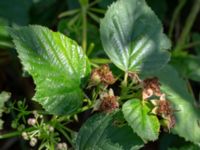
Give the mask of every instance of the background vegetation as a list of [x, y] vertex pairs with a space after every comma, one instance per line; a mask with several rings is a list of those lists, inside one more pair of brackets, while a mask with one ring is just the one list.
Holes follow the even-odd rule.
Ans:
[[[19, 125], [28, 118], [33, 115], [31, 111], [36, 109], [40, 109], [41, 106], [31, 100], [35, 92], [35, 86], [31, 77], [26, 71], [25, 73], [19, 60], [11, 38], [8, 33], [7, 26], [11, 27], [24, 26], [31, 24], [36, 24], [45, 26], [55, 31], [58, 31], [77, 41], [83, 48], [85, 51], [87, 48], [87, 54], [93, 64], [99, 64], [110, 63], [110, 61], [103, 50], [101, 43], [99, 29], [99, 25], [101, 18], [103, 18], [107, 8], [114, 0], [92, 0], [87, 3], [87, 0], [77, 1], [79, 0], [1, 0], [0, 3], [0, 91], [7, 91], [11, 93], [9, 100], [5, 104], [5, 109], [3, 114], [0, 114], [4, 123], [4, 128], [0, 132], [3, 136], [6, 133], [12, 133], [5, 135], [11, 138], [0, 137], [0, 149], [4, 150], [9, 149], [29, 149], [30, 145], [19, 136], [19, 132], [11, 132], [15, 127], [19, 128]], [[182, 77], [187, 80], [187, 86], [190, 92], [196, 100], [194, 103], [199, 106], [200, 98], [200, 16], [199, 12], [200, 8], [200, 0], [176, 0], [172, 1], [162, 0], [147, 0], [147, 2], [155, 12], [162, 22], [164, 27], [164, 31], [172, 41], [172, 54], [170, 64], [174, 66]], [[195, 150], [199, 149], [184, 139], [172, 134], [167, 133], [163, 133], [157, 141], [148, 143], [143, 149], [156, 149], [163, 150], [174, 147], [170, 150], [174, 150], [178, 147], [182, 150], [191, 148], [191, 150]], [[77, 123], [69, 124], [69, 127], [76, 131], [77, 131], [87, 118], [85, 114], [81, 114], [76, 118], [80, 121]], [[111, 65], [114, 73], [119, 71], [115, 67]], [[186, 120], [190, 121], [189, 116]], [[5, 99], [6, 95], [1, 99]], [[64, 136], [60, 138], [68, 138]], [[181, 149], [182, 145], [186, 145]], [[51, 117], [47, 115], [46, 118]]]

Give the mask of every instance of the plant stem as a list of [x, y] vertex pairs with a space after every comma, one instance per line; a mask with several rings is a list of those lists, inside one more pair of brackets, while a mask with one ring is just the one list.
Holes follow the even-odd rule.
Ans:
[[122, 81], [122, 85], [123, 87], [127, 87], [128, 81], [128, 73], [127, 71], [124, 75], [124, 80]]
[[82, 37], [82, 47], [84, 51], [85, 52], [86, 52], [87, 46], [87, 7], [86, 6], [82, 6], [82, 18], [83, 22]]
[[60, 13], [62, 14], [59, 14], [58, 18], [66, 17], [69, 16], [74, 15], [80, 11], [80, 9], [74, 9], [72, 10], [67, 11]]
[[57, 129], [60, 133], [64, 134], [63, 135], [71, 145], [73, 147], [74, 147], [73, 143], [71, 139], [68, 135], [62, 128], [59, 124], [57, 128]]
[[184, 42], [185, 44], [187, 37], [188, 39], [188, 34], [189, 34], [195, 20], [200, 9], [200, 0], [195, 0], [190, 13], [187, 19], [186, 20], [185, 26], [184, 27], [179, 39], [175, 49], [175, 52], [177, 52], [181, 51], [184, 46]]
[[195, 100], [195, 98], [194, 93], [191, 85], [188, 79], [187, 82], [187, 86], [190, 93]]
[[183, 49], [185, 49], [192, 48], [192, 47], [200, 45], [200, 41], [195, 41], [195, 42], [187, 44], [188, 45], [184, 45]]
[[30, 127], [32, 128], [28, 128], [22, 131], [17, 131], [12, 132], [1, 135], [0, 134], [0, 139], [10, 138], [21, 135], [22, 132], [24, 132], [31, 131], [35, 129], [34, 127]]
[[178, 5], [175, 10], [173, 14], [172, 20], [170, 24], [169, 31], [168, 35], [171, 40], [172, 36], [172, 35], [176, 21], [179, 16], [180, 13], [182, 9], [186, 3], [187, 0], [180, 0]]
[[[128, 73], [127, 71], [124, 75], [124, 79], [121, 83], [121, 90], [120, 97], [126, 97], [129, 89], [128, 89], [127, 85], [128, 87]], [[120, 100], [121, 100], [121, 99], [120, 98]]]

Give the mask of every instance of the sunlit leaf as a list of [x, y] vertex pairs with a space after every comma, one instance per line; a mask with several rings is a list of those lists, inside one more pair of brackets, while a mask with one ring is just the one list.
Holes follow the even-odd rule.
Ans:
[[136, 132], [143, 140], [148, 141], [153, 141], [157, 139], [159, 134], [160, 128], [160, 126], [158, 118], [154, 115], [150, 114], [150, 108], [144, 103], [141, 100], [137, 99], [133, 99], [128, 101], [123, 105], [123, 107], [122, 108], [124, 116], [127, 121], [132, 128], [134, 132]]
[[34, 81], [36, 85], [36, 93], [33, 99], [41, 104], [49, 113], [58, 114], [66, 114], [70, 113], [74, 111], [80, 107], [82, 103], [82, 90], [80, 89], [81, 79], [87, 76], [89, 72], [90, 68], [88, 61], [84, 53], [77, 43], [61, 34], [57, 32], [53, 32], [45, 27], [37, 26], [30, 26], [11, 30], [11, 33], [18, 53], [25, 70], [29, 72], [33, 77]]

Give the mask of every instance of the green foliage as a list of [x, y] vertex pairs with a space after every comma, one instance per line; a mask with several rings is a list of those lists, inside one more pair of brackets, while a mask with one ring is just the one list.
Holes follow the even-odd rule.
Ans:
[[126, 72], [141, 72], [141, 73], [153, 71], [162, 67], [169, 61], [169, 54], [166, 50], [170, 48], [170, 42], [167, 37], [163, 34], [162, 27], [160, 22], [154, 13], [146, 4], [144, 0], [120, 0], [110, 6], [104, 18], [101, 22], [100, 27], [101, 38], [104, 49], [107, 54], [115, 65]]
[[158, 118], [154, 115], [150, 114], [151, 109], [143, 102], [141, 100], [137, 99], [133, 99], [128, 101], [123, 105], [123, 108], [122, 108], [124, 116], [127, 121], [132, 128], [134, 132], [135, 132], [145, 141], [153, 141], [157, 139], [158, 139], [159, 132], [160, 128], [160, 124]]
[[195, 145], [189, 144], [187, 145], [182, 146], [179, 148], [170, 148], [167, 150], [199, 150], [199, 147]]
[[199, 57], [200, 55], [200, 34], [199, 33], [196, 33], [192, 34], [192, 41], [194, 42], [193, 45], [195, 43], [196, 44], [195, 47], [195, 51]]
[[143, 146], [143, 142], [142, 141], [137, 135], [133, 133], [131, 128], [126, 124], [123, 124], [123, 120], [119, 117], [121, 113], [120, 112], [116, 113], [108, 114], [101, 113], [103, 114], [97, 114], [88, 119], [84, 125], [81, 128], [78, 135], [76, 145], [77, 145], [77, 149], [82, 150], [91, 150], [95, 149], [102, 150], [136, 150], [142, 147]]
[[[23, 139], [28, 141], [31, 146], [37, 146], [39, 150], [46, 149], [50, 150], [61, 149], [67, 149], [88, 150], [137, 150], [143, 147], [148, 141], [156, 141], [156, 144], [161, 145], [159, 149], [182, 150], [190, 149], [195, 150], [199, 149], [200, 143], [200, 115], [199, 102], [195, 100], [199, 93], [195, 88], [194, 93], [189, 81], [198, 85], [200, 78], [199, 34], [192, 30], [194, 34], [190, 36], [191, 28], [200, 9], [199, 0], [195, 1], [183, 27], [182, 23], [181, 12], [187, 6], [186, 0], [179, 1], [176, 7], [171, 9], [171, 2], [165, 0], [161, 2], [157, 0], [90, 0], [66, 0], [62, 1], [52, 0], [8, 0], [0, 2], [0, 69], [4, 70], [0, 72], [0, 89], [13, 90], [13, 98], [26, 98], [22, 101], [10, 100], [6, 112], [11, 114], [7, 116], [12, 120], [11, 127], [16, 131], [8, 133], [4, 128], [6, 134], [1, 134], [0, 139], [10, 138], [21, 135]], [[170, 30], [168, 34], [174, 43], [172, 53], [171, 66], [167, 65], [171, 55], [168, 51], [171, 47], [171, 42], [164, 33], [162, 25], [158, 17], [165, 22], [165, 29]], [[0, 97], [0, 117], [4, 110], [4, 104], [9, 98], [9, 93], [1, 92]], [[29, 73], [30, 77], [21, 79], [18, 75], [23, 69]], [[35, 86], [35, 93], [32, 99], [40, 104], [44, 110], [35, 103], [28, 101], [32, 95]], [[100, 21], [104, 14], [108, 4], [112, 3], [104, 18]], [[47, 28], [39, 25], [44, 25], [57, 30], [60, 32], [54, 32]], [[19, 61], [13, 48], [15, 43]], [[170, 7], [169, 14], [165, 14], [168, 5]], [[29, 24], [41, 24], [22, 27], [20, 26]], [[2, 120], [0, 119], [0, 129], [2, 129]], [[5, 84], [7, 80], [14, 83]], [[35, 85], [30, 81], [31, 76]], [[27, 149], [23, 144], [22, 149]], [[18, 60], [22, 65], [22, 70]], [[148, 148], [148, 144], [144, 149]]]
[[168, 66], [164, 68], [160, 71], [160, 72], [156, 74], [159, 78], [161, 82], [161, 87], [163, 91], [167, 94], [167, 99], [172, 103], [175, 110], [176, 124], [174, 128], [172, 130], [173, 133], [177, 134], [182, 137], [183, 137], [188, 141], [190, 141], [196, 144], [200, 144], [200, 137], [199, 139], [200, 132], [200, 128], [199, 124], [200, 118], [200, 110], [195, 105], [195, 101], [190, 94], [187, 89], [186, 84], [172, 67]]
[[0, 131], [3, 127], [3, 120], [1, 120], [2, 114], [4, 110], [3, 107], [4, 109], [4, 105], [6, 101], [10, 98], [10, 94], [6, 92], [1, 92], [0, 95]]
[[87, 58], [80, 47], [72, 40], [59, 33], [53, 32], [48, 29], [44, 27], [38, 26], [30, 26], [11, 30], [11, 34], [13, 38], [20, 58], [25, 70], [29, 72], [33, 77], [34, 81], [36, 85], [36, 93], [33, 99], [41, 104], [49, 113], [58, 114], [68, 114], [73, 112], [81, 106], [82, 102], [82, 92], [80, 88], [81, 79], [88, 75], [90, 68]]
[[180, 72], [183, 77], [188, 78], [195, 81], [200, 81], [200, 56], [188, 55], [185, 55], [181, 56], [175, 56], [172, 58], [172, 62], [173, 66], [175, 66], [176, 69]]

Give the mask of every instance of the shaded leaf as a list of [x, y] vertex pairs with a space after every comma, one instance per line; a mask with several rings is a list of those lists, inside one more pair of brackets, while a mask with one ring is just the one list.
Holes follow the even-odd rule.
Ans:
[[173, 105], [174, 109], [178, 110], [175, 112], [176, 124], [174, 128], [172, 130], [173, 133], [177, 134], [182, 137], [183, 137], [187, 140], [200, 145], [200, 117], [200, 109], [199, 109], [194, 105], [194, 101], [195, 101], [189, 93], [187, 89], [186, 85], [184, 81], [171, 66], [166, 66], [166, 67], [162, 69], [159, 73], [155, 74], [154, 75], [158, 76], [161, 82], [161, 87], [162, 91], [166, 93], [167, 97], [167, 98]]
[[172, 57], [172, 62], [171, 62], [176, 69], [180, 72], [182, 76], [190, 79], [196, 81], [200, 81], [200, 56], [186, 55], [182, 55], [184, 56], [180, 56]]
[[167, 150], [199, 150], [200, 148], [200, 147], [197, 146], [192, 144], [187, 144], [189, 145], [184, 145], [178, 148], [170, 148]]
[[88, 61], [84, 53], [77, 43], [61, 34], [57, 32], [53, 32], [45, 27], [37, 26], [30, 26], [11, 30], [11, 34], [13, 38], [20, 58], [25, 70], [29, 72], [33, 77], [34, 81], [36, 85], [36, 93], [33, 99], [41, 104], [49, 113], [58, 114], [66, 114], [70, 113], [74, 111], [80, 107], [82, 103], [82, 92], [80, 88], [81, 79], [88, 75], [90, 68]]
[[148, 7], [144, 0], [120, 0], [110, 6], [104, 18], [101, 22], [100, 27], [101, 38], [104, 49], [107, 54], [116, 66], [123, 70], [127, 72], [141, 72], [141, 73], [153, 71], [162, 67], [169, 61], [170, 54], [166, 50], [170, 48], [170, 42], [168, 38], [163, 34], [162, 26], [159, 20], [152, 10]]
[[143, 104], [141, 100], [137, 99], [134, 99], [127, 101], [123, 106], [122, 108], [124, 116], [127, 121], [132, 128], [134, 132], [136, 132], [143, 140], [148, 141], [153, 141], [157, 139], [159, 134], [160, 126], [158, 118], [154, 115], [150, 114], [150, 110], [151, 111], [146, 104]]
[[142, 141], [137, 135], [133, 133], [131, 128], [126, 124], [122, 125], [117, 125], [117, 121], [118, 122], [122, 119], [121, 116], [123, 117], [121, 113], [117, 113], [107, 114], [101, 113], [103, 114], [97, 114], [88, 119], [84, 125], [81, 128], [78, 135], [76, 144], [77, 146], [77, 150], [136, 150], [142, 147], [143, 146], [143, 142]]
[[198, 33], [193, 33], [192, 36], [192, 41], [196, 44], [194, 48], [196, 53], [197, 53], [199, 57], [200, 55], [200, 34]]

